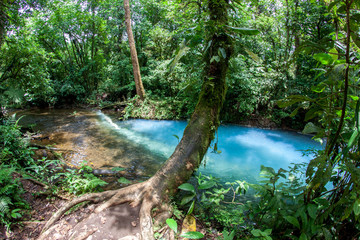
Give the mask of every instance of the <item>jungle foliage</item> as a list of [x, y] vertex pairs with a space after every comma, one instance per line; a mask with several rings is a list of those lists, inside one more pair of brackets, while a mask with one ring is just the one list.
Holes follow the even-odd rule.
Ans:
[[[30, 0], [4, 2], [0, 12], [7, 20], [3, 22], [4, 40], [1, 45], [0, 60], [1, 106], [50, 106], [77, 103], [95, 103], [121, 101], [132, 99], [136, 94], [124, 19], [123, 3], [106, 0], [54, 0], [48, 1]], [[226, 121], [239, 122], [245, 119], [261, 116], [287, 125], [302, 125], [301, 119], [289, 115], [291, 110], [278, 109], [275, 101], [292, 94], [312, 95], [311, 89], [316, 73], [312, 70], [316, 60], [311, 57], [312, 53], [322, 52], [328, 42], [330, 33], [334, 31], [333, 19], [327, 12], [327, 3], [292, 0], [276, 1], [249, 1], [242, 2], [233, 1], [230, 16], [229, 33], [235, 42], [235, 52], [231, 60], [227, 95], [221, 118]], [[206, 15], [201, 1], [146, 1], [138, 0], [131, 3], [134, 36], [146, 95], [153, 101], [173, 102], [177, 111], [170, 111], [163, 118], [189, 118], [196, 104], [201, 84], [203, 57], [207, 49], [205, 42], [205, 27]]]
[[[238, 181], [221, 186], [219, 182], [209, 177], [199, 176], [194, 186], [185, 185], [180, 188], [188, 193], [188, 198], [178, 203], [188, 207], [186, 212], [194, 212], [207, 219], [210, 212], [215, 218], [208, 220], [217, 224], [227, 232], [222, 236], [243, 238], [264, 239], [353, 239], [359, 238], [360, 194], [359, 146], [360, 142], [359, 113], [360, 3], [356, 0], [340, 0], [302, 1], [298, 0], [256, 1], [232, 1], [228, 30], [234, 42], [234, 51], [229, 66], [227, 97], [222, 112], [222, 120], [240, 122], [245, 119], [263, 117], [294, 128], [304, 128], [304, 133], [315, 134], [317, 139], [324, 141], [325, 148], [301, 170], [299, 165], [288, 170], [263, 167], [262, 172], [267, 179], [261, 184], [253, 185]], [[133, 29], [146, 96], [145, 102], [139, 102], [136, 96], [129, 50], [124, 22], [124, 12], [121, 1], [97, 0], [69, 0], [29, 1], [6, 1], [0, 5], [0, 48], [0, 106], [53, 106], [78, 102], [102, 104], [106, 102], [127, 101], [126, 117], [145, 117], [163, 119], [188, 118], [196, 105], [202, 82], [203, 59], [208, 47], [205, 43], [206, 17], [201, 1], [147, 0], [132, 1]], [[0, 129], [4, 138], [1, 159], [0, 180], [5, 179], [18, 167], [24, 167], [29, 158], [28, 148], [20, 141], [15, 124], [8, 128], [3, 124]], [[1, 192], [0, 213], [8, 218], [18, 218], [17, 206], [24, 206], [13, 191], [18, 185], [17, 181], [0, 182], [8, 187], [6, 193]], [[249, 188], [258, 193], [258, 199], [249, 202], [237, 201]], [[11, 195], [15, 208], [6, 209], [7, 193]], [[196, 202], [202, 207], [198, 210], [193, 210]], [[222, 201], [232, 207], [219, 206]], [[218, 57], [225, 54], [219, 50]], [[302, 182], [298, 175], [304, 174]], [[215, 56], [211, 61], [220, 60]]]
[[101, 190], [101, 187], [107, 184], [92, 174], [92, 170], [90, 166], [83, 165], [76, 169], [69, 169], [64, 167], [60, 156], [56, 159], [52, 159], [45, 157], [38, 159], [34, 153], [36, 149], [30, 145], [29, 131], [25, 135], [15, 118], [10, 117], [6, 117], [0, 121], [0, 134], [1, 138], [0, 143], [0, 224], [6, 228], [6, 231], [10, 231], [11, 225], [15, 224], [22, 216], [31, 212], [31, 207], [27, 201], [22, 197], [25, 192], [19, 178], [32, 180], [46, 187], [46, 192], [42, 193], [38, 193], [52, 198], [58, 194], [63, 195], [68, 193], [78, 195]]

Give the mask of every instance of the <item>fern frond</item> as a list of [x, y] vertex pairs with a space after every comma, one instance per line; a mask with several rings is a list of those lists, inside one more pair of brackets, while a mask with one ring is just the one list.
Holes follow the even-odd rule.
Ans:
[[8, 213], [10, 209], [9, 206], [11, 203], [11, 199], [8, 197], [0, 197], [0, 212], [3, 213]]
[[12, 185], [8, 184], [4, 186], [0, 189], [0, 198], [2, 194], [3, 195], [9, 195], [10, 193], [10, 191], [9, 191], [12, 187]]
[[11, 175], [14, 171], [14, 169], [7, 166], [0, 166], [0, 185], [3, 182], [8, 182], [10, 178], [11, 180]]

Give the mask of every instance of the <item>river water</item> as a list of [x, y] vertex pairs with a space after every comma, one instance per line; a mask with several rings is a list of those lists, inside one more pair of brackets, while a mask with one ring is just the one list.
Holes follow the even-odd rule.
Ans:
[[[125, 121], [118, 120], [115, 115], [109, 115], [100, 111], [82, 110], [64, 110], [31, 110], [17, 113], [24, 116], [19, 123], [23, 125], [34, 124], [34, 129], [42, 132], [40, 144], [51, 144], [62, 151], [63, 156], [70, 165], [80, 165], [84, 160], [94, 168], [107, 169], [114, 167], [123, 167], [128, 174], [140, 179], [150, 177], [172, 153], [181, 137], [187, 123], [186, 121], [129, 120]], [[225, 181], [244, 180], [251, 182], [255, 182], [259, 179], [260, 165], [272, 167], [276, 170], [280, 168], [286, 169], [292, 163], [299, 163], [309, 161], [313, 155], [304, 155], [302, 150], [320, 149], [321, 145], [314, 141], [310, 137], [292, 132], [276, 130], [268, 130], [244, 127], [236, 125], [221, 125], [218, 131], [217, 140], [218, 149], [222, 153], [214, 153], [210, 148], [199, 171], [206, 174], [221, 178]]]

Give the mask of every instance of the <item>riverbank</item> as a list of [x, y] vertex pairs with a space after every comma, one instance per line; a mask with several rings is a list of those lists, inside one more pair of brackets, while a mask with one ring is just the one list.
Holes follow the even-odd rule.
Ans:
[[[155, 163], [148, 159], [145, 163], [149, 161], [149, 165], [142, 165], [137, 156], [146, 156], [148, 150], [143, 145], [151, 146], [155, 151], [163, 148], [155, 144], [158, 139], [154, 136], [145, 136], [141, 133], [132, 130], [156, 130], [156, 133], [160, 133], [164, 130], [165, 141], [166, 145], [173, 140], [175, 145], [179, 142], [172, 132], [172, 122], [176, 125], [180, 123], [177, 135], [181, 134], [186, 125], [186, 121], [165, 121], [141, 120], [119, 121], [119, 111], [112, 109], [107, 110], [112, 116], [96, 110], [91, 110], [87, 107], [81, 109], [77, 108], [61, 109], [33, 109], [23, 113], [38, 125], [44, 128], [43, 135], [37, 135], [36, 140], [45, 145], [51, 144], [53, 148], [60, 149], [64, 156], [68, 155], [69, 162], [77, 163], [81, 160], [88, 160], [89, 165], [95, 168], [99, 166], [111, 169], [114, 165], [106, 161], [127, 159], [122, 154], [130, 153], [135, 154], [138, 150], [140, 155], [131, 155], [128, 162], [132, 165], [125, 166], [126, 162], [118, 163], [117, 167], [126, 167], [126, 173], [139, 175], [143, 174], [144, 170], [153, 168], [156, 172]], [[216, 169], [228, 176], [232, 175], [216, 164], [224, 163], [226, 168], [239, 172], [244, 171], [243, 178], [238, 178], [250, 182], [248, 178], [251, 171], [243, 166], [236, 167], [236, 162], [226, 163], [229, 159], [228, 152], [234, 152], [239, 150], [238, 144], [243, 143], [253, 148], [254, 152], [266, 151], [260, 158], [272, 162], [269, 158], [270, 153], [274, 153], [273, 144], [277, 146], [275, 154], [285, 152], [287, 156], [291, 155], [289, 151], [283, 151], [288, 145], [289, 139], [285, 143], [275, 144], [274, 140], [283, 138], [275, 131], [245, 128], [238, 126], [230, 126], [242, 131], [231, 137], [228, 142], [221, 138], [223, 129], [226, 134], [237, 132], [225, 125], [219, 129], [218, 134], [221, 143], [228, 145], [233, 145], [231, 149], [220, 154], [212, 154], [205, 159], [207, 170]], [[219, 212], [219, 207], [213, 203], [211, 207], [218, 217], [212, 218], [200, 206], [197, 210], [204, 220], [199, 220], [207, 223], [199, 226], [202, 230], [210, 228], [213, 224], [221, 229], [224, 225], [230, 227], [232, 223], [241, 224], [243, 220], [239, 219], [235, 221], [235, 216], [241, 216], [237, 208], [234, 212], [223, 209]], [[131, 141], [124, 142], [119, 140], [122, 134], [140, 145], [132, 145]], [[247, 159], [240, 155], [248, 150], [240, 150], [236, 159]], [[44, 153], [41, 149], [39, 153], [40, 157], [50, 157], [50, 153]], [[212, 239], [211, 236], [219, 236], [218, 231], [213, 231], [207, 239]], [[226, 156], [224, 161], [216, 160], [215, 156]], [[254, 159], [252, 159], [250, 166], [254, 167]], [[279, 167], [285, 167], [288, 165], [281, 163]], [[234, 179], [223, 180], [233, 183]], [[105, 154], [105, 149], [109, 149], [109, 154]], [[158, 161], [160, 155], [154, 155]], [[144, 180], [150, 176], [145, 174]], [[261, 141], [255, 138], [261, 136]], [[102, 216], [107, 219], [112, 216]], [[123, 185], [118, 184], [114, 189]], [[230, 223], [228, 217], [232, 215]], [[60, 224], [68, 225], [64, 221]], [[157, 168], [162, 163], [157, 163]], [[178, 224], [181, 225], [182, 217]], [[185, 206], [183, 212], [187, 211]], [[222, 148], [219, 143], [218, 148]], [[276, 154], [276, 158], [281, 157]], [[127, 147], [121, 150], [123, 146]], [[26, 116], [22, 120], [26, 120]], [[31, 125], [30, 121], [27, 125]], [[269, 164], [262, 162], [261, 164]]]

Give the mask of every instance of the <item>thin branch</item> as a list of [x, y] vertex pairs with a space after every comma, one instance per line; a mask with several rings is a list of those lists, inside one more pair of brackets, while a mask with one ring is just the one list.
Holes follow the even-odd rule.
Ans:
[[346, 3], [346, 25], [347, 29], [346, 30], [347, 34], [346, 43], [346, 64], [347, 64], [345, 72], [345, 80], [344, 93], [342, 109], [339, 125], [334, 137], [331, 142], [328, 149], [327, 150], [326, 155], [329, 156], [333, 150], [334, 147], [342, 129], [344, 122], [346, 111], [348, 93], [349, 83], [349, 78], [350, 58], [350, 31], [351, 33], [350, 24], [350, 6], [352, 5], [353, 1], [354, 0], [347, 0]]

